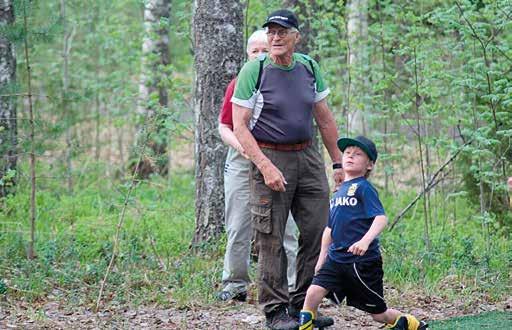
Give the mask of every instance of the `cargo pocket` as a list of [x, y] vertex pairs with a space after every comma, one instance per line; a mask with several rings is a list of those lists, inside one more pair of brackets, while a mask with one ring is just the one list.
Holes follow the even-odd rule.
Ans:
[[272, 233], [272, 192], [270, 188], [265, 185], [263, 176], [252, 162], [250, 169], [250, 206], [251, 218], [254, 230], [263, 234], [268, 234]]
[[264, 234], [270, 234], [272, 231], [272, 226], [271, 207], [270, 203], [267, 204], [251, 205], [251, 213], [254, 229]]

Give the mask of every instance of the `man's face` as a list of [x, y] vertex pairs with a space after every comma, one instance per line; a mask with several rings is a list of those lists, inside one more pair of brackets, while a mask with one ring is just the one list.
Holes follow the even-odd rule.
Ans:
[[249, 60], [252, 60], [256, 58], [261, 54], [264, 53], [268, 53], [269, 50], [268, 43], [264, 41], [260, 41], [256, 40], [257, 41], [254, 41], [249, 45], [247, 53]]
[[277, 24], [269, 24], [267, 32], [267, 36], [270, 47], [270, 53], [275, 56], [280, 56], [284, 55], [288, 53], [293, 53], [295, 46], [299, 39], [298, 33], [297, 31], [293, 31]]

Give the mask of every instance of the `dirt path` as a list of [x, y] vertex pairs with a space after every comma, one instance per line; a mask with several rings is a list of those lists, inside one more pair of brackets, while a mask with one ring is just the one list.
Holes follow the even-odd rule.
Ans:
[[[0, 305], [0, 329], [103, 329], [107, 328], [126, 329], [264, 329], [264, 317], [258, 310], [252, 300], [246, 303], [232, 302], [223, 304], [219, 303], [199, 308], [179, 309], [163, 309], [148, 307], [131, 308], [120, 306], [96, 313], [83, 308], [74, 308], [54, 302], [48, 302], [41, 304], [30, 304], [22, 302], [14, 303], [4, 300]], [[448, 303], [437, 297], [414, 296], [410, 294], [399, 296], [397, 292], [388, 288], [388, 304], [401, 310], [410, 312], [422, 319], [437, 320], [494, 310], [501, 310], [512, 311], [512, 298], [496, 304], [488, 304], [482, 298], [468, 299], [462, 299]], [[372, 321], [370, 317], [350, 307], [345, 306], [339, 307], [326, 302], [322, 306], [322, 311], [327, 315], [333, 316], [335, 320], [335, 326], [331, 329], [379, 329], [379, 325]]]

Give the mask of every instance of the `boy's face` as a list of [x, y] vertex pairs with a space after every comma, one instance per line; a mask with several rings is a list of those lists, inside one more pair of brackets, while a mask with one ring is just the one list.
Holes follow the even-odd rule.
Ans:
[[350, 146], [345, 149], [343, 153], [342, 162], [343, 170], [348, 174], [352, 176], [364, 176], [367, 172], [373, 168], [373, 161], [371, 161], [366, 153], [360, 148], [356, 146]]

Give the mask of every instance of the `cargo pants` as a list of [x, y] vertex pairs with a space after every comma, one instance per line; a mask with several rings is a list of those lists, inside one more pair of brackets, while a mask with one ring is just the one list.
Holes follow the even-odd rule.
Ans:
[[[250, 282], [249, 271], [251, 244], [253, 233], [253, 228], [249, 202], [250, 192], [249, 177], [251, 161], [246, 159], [234, 149], [230, 147], [228, 151], [224, 172], [225, 206], [225, 227], [227, 235], [227, 240], [222, 277], [223, 291], [227, 291], [235, 294], [246, 291], [248, 283]], [[288, 283], [290, 283], [290, 289], [294, 286], [296, 274], [295, 267], [298, 243], [298, 229], [290, 214], [284, 238], [286, 255], [288, 256]]]
[[[264, 313], [269, 313], [279, 306], [290, 304], [300, 308], [305, 298], [306, 292], [312, 280], [320, 248], [322, 234], [328, 219], [329, 209], [329, 192], [328, 183], [322, 158], [315, 147], [311, 146], [301, 151], [280, 151], [261, 147], [262, 151], [283, 174], [287, 182], [285, 192], [272, 191], [264, 182], [262, 174], [255, 166], [251, 164], [251, 213], [256, 234], [256, 242], [259, 251], [258, 262], [258, 302]], [[290, 210], [299, 229], [299, 245], [297, 259], [297, 275], [295, 288], [289, 294], [286, 273], [287, 265], [286, 254], [283, 247], [283, 240], [288, 214]]]

